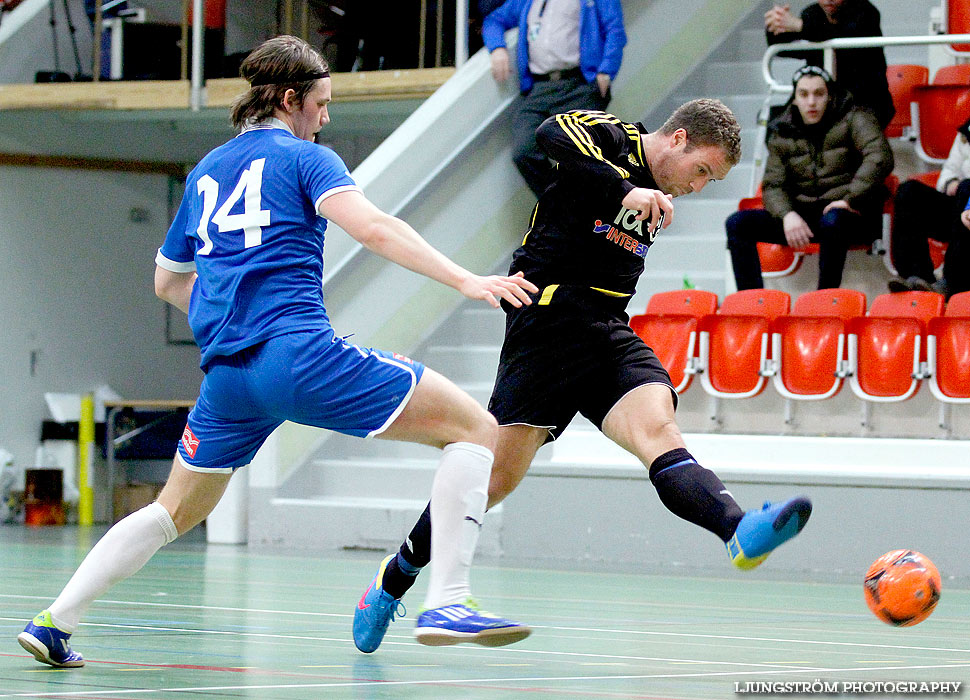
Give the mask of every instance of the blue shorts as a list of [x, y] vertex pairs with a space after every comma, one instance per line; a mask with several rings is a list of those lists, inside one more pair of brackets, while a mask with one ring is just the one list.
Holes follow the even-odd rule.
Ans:
[[227, 357], [217, 357], [208, 365], [198, 401], [189, 414], [187, 424], [178, 446], [178, 458], [190, 470], [228, 473], [251, 462], [258, 449], [273, 430], [286, 420], [361, 437], [369, 437], [383, 432], [404, 409], [424, 371], [424, 366], [399, 354], [364, 348], [348, 343], [329, 329], [323, 331], [299, 331], [275, 337]]

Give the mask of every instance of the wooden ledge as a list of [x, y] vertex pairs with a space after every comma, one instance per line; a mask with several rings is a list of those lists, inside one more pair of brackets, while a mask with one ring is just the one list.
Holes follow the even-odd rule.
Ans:
[[191, 408], [196, 404], [196, 400], [166, 399], [107, 399], [102, 404], [107, 408], [149, 408], [168, 409]]
[[[190, 83], [186, 81], [105, 81], [81, 83], [9, 84], [0, 85], [0, 110], [56, 109], [87, 110], [139, 110], [188, 109], [190, 102]], [[454, 74], [454, 67], [425, 69], [374, 71], [332, 74], [334, 101], [376, 101], [427, 98]], [[225, 108], [246, 89], [246, 82], [242, 78], [210, 79], [206, 84], [206, 108]]]

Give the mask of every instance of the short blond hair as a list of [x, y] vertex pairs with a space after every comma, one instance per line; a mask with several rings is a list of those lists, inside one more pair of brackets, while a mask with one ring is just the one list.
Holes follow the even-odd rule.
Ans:
[[688, 140], [688, 150], [702, 146], [716, 146], [722, 148], [732, 167], [740, 161], [741, 153], [740, 127], [734, 114], [726, 105], [719, 100], [711, 98], [702, 98], [689, 101], [676, 109], [659, 130], [661, 134], [670, 135], [680, 128], [687, 132]]

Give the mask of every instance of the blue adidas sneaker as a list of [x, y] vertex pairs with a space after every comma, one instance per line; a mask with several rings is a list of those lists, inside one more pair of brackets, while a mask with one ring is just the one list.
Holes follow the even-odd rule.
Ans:
[[389, 562], [397, 554], [394, 553], [383, 559], [373, 580], [360, 599], [354, 612], [353, 627], [353, 636], [355, 645], [361, 652], [372, 653], [379, 647], [395, 614], [402, 618], [407, 612], [402, 602], [384, 591], [382, 586], [384, 573]]
[[530, 627], [514, 621], [501, 618], [490, 613], [479, 610], [475, 601], [469, 599], [463, 604], [456, 604], [423, 611], [418, 618], [414, 635], [419, 643], [431, 646], [442, 646], [470, 642], [485, 646], [496, 647], [515, 643], [529, 636], [532, 631]]
[[812, 512], [812, 505], [809, 499], [802, 497], [796, 497], [783, 502], [774, 504], [766, 502], [761, 510], [749, 511], [744, 514], [733, 536], [726, 544], [728, 554], [735, 566], [745, 570], [753, 569], [762, 563], [773, 550], [799, 533], [807, 522]]
[[23, 648], [34, 656], [37, 661], [56, 667], [72, 668], [85, 666], [82, 655], [72, 650], [69, 641], [71, 634], [65, 632], [56, 627], [52, 621], [49, 610], [45, 610], [38, 614], [17, 637], [18, 641]]

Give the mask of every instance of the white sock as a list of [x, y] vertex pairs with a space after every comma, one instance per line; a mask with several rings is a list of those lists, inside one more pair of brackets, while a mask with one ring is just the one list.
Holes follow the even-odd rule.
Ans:
[[75, 631], [81, 617], [91, 603], [103, 594], [113, 585], [139, 571], [160, 548], [176, 539], [178, 534], [175, 524], [166, 509], [160, 503], [155, 502], [129, 515], [114, 525], [90, 551], [56, 600], [49, 607], [52, 620], [57, 627], [68, 633]]
[[487, 448], [473, 443], [459, 442], [445, 447], [434, 479], [431, 500], [431, 519], [432, 525], [430, 577], [424, 606], [429, 609], [462, 602], [470, 596], [469, 574], [487, 504], [489, 479], [494, 456]]

